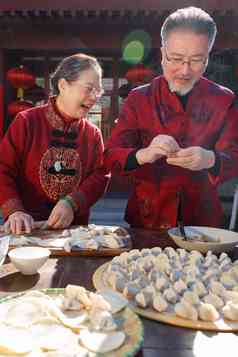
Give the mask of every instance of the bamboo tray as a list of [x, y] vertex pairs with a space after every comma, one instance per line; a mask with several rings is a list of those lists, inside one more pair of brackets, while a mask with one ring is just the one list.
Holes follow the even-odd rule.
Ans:
[[[231, 321], [222, 319], [222, 318], [214, 322], [208, 322], [199, 320], [195, 321], [178, 317], [174, 314], [170, 313], [161, 313], [157, 312], [151, 308], [142, 309], [136, 306], [134, 302], [130, 301], [129, 306], [138, 314], [149, 319], [158, 321], [172, 325], [182, 327], [199, 330], [206, 330], [220, 332], [238, 332], [238, 321]], [[110, 262], [108, 262], [99, 267], [95, 272], [93, 276], [93, 283], [95, 288], [99, 291], [111, 289], [111, 287], [105, 278], [105, 272]]]

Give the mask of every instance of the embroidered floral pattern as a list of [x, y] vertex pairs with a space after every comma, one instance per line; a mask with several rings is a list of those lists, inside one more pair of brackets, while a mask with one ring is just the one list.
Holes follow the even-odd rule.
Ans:
[[[77, 151], [73, 149], [60, 148], [56, 148], [52, 147], [47, 150], [43, 156], [41, 160], [39, 173], [41, 186], [49, 198], [50, 200], [57, 201], [61, 197], [66, 195], [73, 191], [80, 182], [82, 177], [82, 164], [79, 155]], [[67, 175], [60, 173], [49, 173], [49, 168], [53, 166], [58, 161], [60, 161], [65, 169], [71, 169], [75, 170], [76, 174], [74, 175]]]
[[[51, 97], [49, 100], [46, 110], [45, 114], [47, 119], [50, 124], [54, 129], [63, 130], [64, 130], [65, 126], [65, 122], [64, 121], [57, 113], [54, 108], [54, 103], [55, 97]], [[80, 122], [76, 120], [72, 122], [70, 126], [72, 131], [72, 129], [76, 129], [77, 130], [79, 123]]]

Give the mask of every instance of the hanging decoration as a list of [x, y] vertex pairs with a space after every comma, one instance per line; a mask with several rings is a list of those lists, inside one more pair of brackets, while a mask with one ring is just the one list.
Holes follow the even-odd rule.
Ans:
[[31, 101], [25, 100], [24, 99], [24, 91], [28, 90], [35, 86], [36, 79], [34, 75], [24, 66], [21, 65], [21, 66], [8, 70], [7, 75], [6, 74], [7, 79], [16, 90], [17, 88], [17, 100], [14, 101], [9, 104], [7, 109], [9, 116], [13, 118], [14, 117], [20, 112], [30, 108], [34, 107], [33, 103]]
[[35, 85], [36, 78], [35, 77], [25, 66], [22, 65], [18, 67], [8, 70], [7, 75], [7, 79], [11, 84], [13, 87], [17, 89], [17, 98], [23, 98], [24, 96], [24, 90], [31, 88]]
[[128, 81], [130, 83], [134, 86], [137, 86], [142, 85], [149, 82], [155, 75], [154, 71], [149, 68], [148, 68], [142, 63], [140, 63], [130, 68], [127, 72], [125, 76], [125, 77]]

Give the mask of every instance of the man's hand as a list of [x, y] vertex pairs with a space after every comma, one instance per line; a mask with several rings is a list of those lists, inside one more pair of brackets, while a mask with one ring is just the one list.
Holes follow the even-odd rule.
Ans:
[[22, 211], [16, 211], [9, 216], [8, 219], [4, 225], [4, 231], [7, 233], [17, 234], [30, 233], [34, 227], [34, 220], [31, 215], [28, 214]]
[[74, 218], [74, 212], [71, 206], [68, 202], [60, 199], [53, 209], [48, 219], [47, 225], [55, 229], [61, 229], [69, 227], [72, 222]]
[[166, 135], [157, 135], [151, 142], [149, 146], [146, 148], [137, 151], [136, 156], [136, 158], [139, 164], [142, 165], [146, 163], [152, 163], [164, 156], [165, 156], [169, 157], [174, 155], [180, 148], [178, 144], [174, 138], [170, 136]]
[[191, 147], [184, 149], [180, 149], [176, 154], [174, 157], [168, 157], [167, 159], [167, 163], [173, 165], [178, 166], [195, 171], [203, 170], [204, 169], [208, 169], [214, 166], [215, 162], [215, 155], [213, 151], [204, 149], [204, 148], [197, 146], [193, 146], [195, 147]]

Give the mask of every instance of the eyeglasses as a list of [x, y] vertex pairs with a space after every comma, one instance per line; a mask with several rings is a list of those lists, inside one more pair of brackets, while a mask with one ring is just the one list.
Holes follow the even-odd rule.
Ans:
[[96, 98], [100, 98], [104, 93], [104, 92], [103, 88], [98, 89], [92, 86], [85, 84], [80, 85], [83, 87], [87, 94], [88, 95], [92, 95], [96, 97]]
[[208, 61], [208, 57], [196, 59], [194, 58], [186, 60], [182, 57], [169, 57], [165, 47], [164, 46], [164, 51], [167, 62], [168, 62], [175, 67], [182, 67], [186, 62], [190, 67], [190, 68], [194, 70], [198, 70], [202, 68], [207, 62]]

